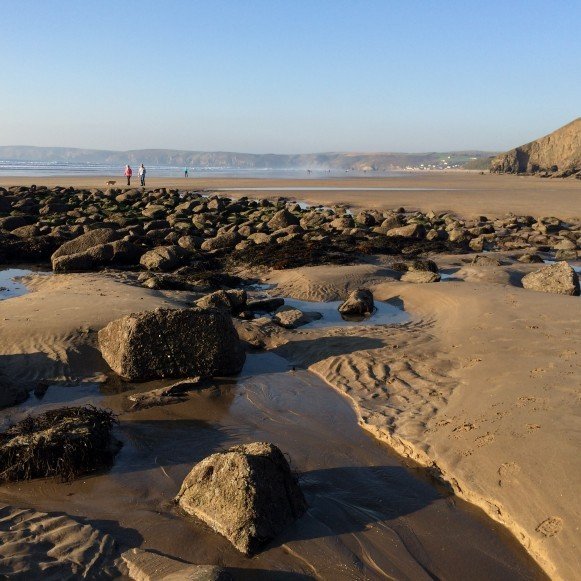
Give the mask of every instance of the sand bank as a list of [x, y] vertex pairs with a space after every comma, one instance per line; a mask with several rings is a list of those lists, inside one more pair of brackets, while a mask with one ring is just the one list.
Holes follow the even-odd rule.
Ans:
[[[462, 258], [447, 260], [460, 281], [417, 286], [391, 281], [372, 286], [377, 298], [399, 302], [416, 318], [404, 327], [338, 329], [324, 337], [306, 330], [278, 349], [281, 353], [318, 374], [353, 402], [361, 425], [402, 454], [430, 468], [460, 496], [483, 508], [491, 517], [507, 526], [553, 579], [574, 579], [579, 569], [580, 515], [576, 483], [581, 475], [579, 455], [579, 387], [581, 375], [581, 311], [578, 298], [532, 292], [507, 284], [532, 267], [462, 267]], [[349, 286], [348, 270], [312, 267], [295, 274], [274, 274], [271, 278], [280, 280], [282, 292], [301, 292], [299, 281], [307, 295], [332, 298]], [[369, 271], [369, 284], [376, 282], [376, 272]], [[361, 271], [353, 274], [359, 285]]]

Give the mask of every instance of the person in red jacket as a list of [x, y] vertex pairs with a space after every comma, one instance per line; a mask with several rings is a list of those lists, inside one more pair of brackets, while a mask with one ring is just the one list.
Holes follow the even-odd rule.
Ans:
[[130, 182], [132, 174], [132, 170], [130, 166], [131, 165], [126, 165], [124, 174], [127, 179], [127, 185], [130, 186]]

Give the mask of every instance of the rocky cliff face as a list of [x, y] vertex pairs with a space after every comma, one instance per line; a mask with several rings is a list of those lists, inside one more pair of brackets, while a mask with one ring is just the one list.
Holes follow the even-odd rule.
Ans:
[[546, 136], [499, 155], [491, 161], [490, 171], [496, 173], [539, 173], [543, 175], [552, 175], [560, 177], [567, 177], [575, 174], [581, 178], [581, 117]]

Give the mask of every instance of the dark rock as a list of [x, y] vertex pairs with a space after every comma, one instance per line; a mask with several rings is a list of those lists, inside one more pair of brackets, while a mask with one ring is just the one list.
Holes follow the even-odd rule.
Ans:
[[111, 322], [98, 333], [99, 347], [104, 359], [117, 374], [131, 382], [166, 377], [232, 375], [239, 372], [245, 360], [244, 350], [229, 315], [221, 309], [167, 309], [159, 308], [153, 311], [132, 314]]
[[61, 245], [54, 253], [51, 258], [52, 261], [61, 256], [75, 254], [84, 252], [93, 247], [109, 243], [119, 239], [119, 234], [115, 231], [111, 229], [97, 229], [81, 235], [76, 238]]
[[140, 259], [140, 264], [148, 270], [165, 272], [173, 270], [182, 264], [185, 252], [181, 247], [174, 245], [170, 246], [159, 246], [143, 254]]

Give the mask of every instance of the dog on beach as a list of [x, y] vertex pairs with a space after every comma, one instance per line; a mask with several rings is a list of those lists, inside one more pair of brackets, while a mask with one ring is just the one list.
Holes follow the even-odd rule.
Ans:
[[110, 181], [106, 181], [106, 185], [109, 186], [114, 186], [116, 183], [116, 181], [112, 180], [108, 180]]

